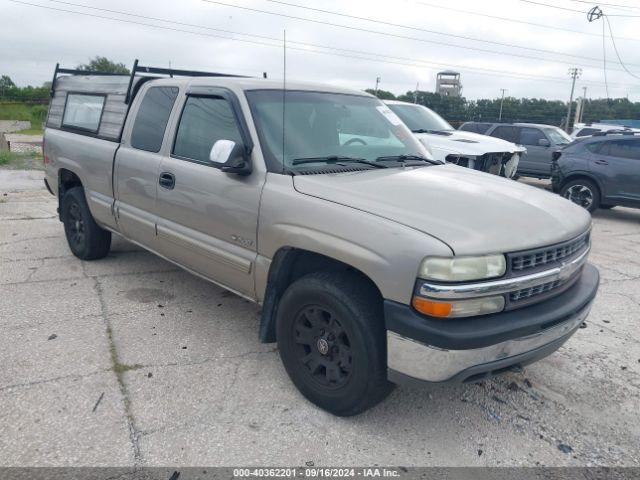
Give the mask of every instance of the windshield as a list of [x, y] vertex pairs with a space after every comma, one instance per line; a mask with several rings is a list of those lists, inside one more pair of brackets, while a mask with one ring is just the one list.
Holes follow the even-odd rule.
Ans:
[[566, 133], [562, 130], [556, 127], [550, 128], [545, 129], [545, 132], [550, 139], [551, 139], [554, 144], [559, 145], [564, 144], [568, 144], [572, 142], [572, 138]]
[[284, 134], [283, 129], [283, 90], [257, 90], [246, 92], [266, 160], [272, 170], [279, 171], [300, 168], [300, 159], [318, 159], [319, 165], [326, 159], [334, 162], [335, 158], [350, 157], [374, 162], [383, 157], [409, 155], [430, 158], [428, 153], [395, 114], [377, 99], [370, 97], [342, 94], [306, 91], [286, 91]]
[[450, 124], [436, 113], [429, 109], [421, 105], [401, 104], [388, 104], [389, 108], [400, 117], [401, 120], [413, 131], [449, 131], [454, 130]]

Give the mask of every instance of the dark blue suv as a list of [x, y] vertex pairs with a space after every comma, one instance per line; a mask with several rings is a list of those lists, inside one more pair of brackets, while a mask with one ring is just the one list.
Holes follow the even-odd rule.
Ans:
[[598, 208], [611, 208], [617, 205], [640, 208], [640, 135], [632, 132], [603, 132], [574, 142], [562, 149], [554, 152], [551, 170], [553, 191], [593, 212]]

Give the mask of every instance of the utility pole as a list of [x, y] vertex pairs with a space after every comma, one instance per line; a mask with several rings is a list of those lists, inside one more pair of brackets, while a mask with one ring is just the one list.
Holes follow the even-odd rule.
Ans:
[[583, 88], [583, 94], [580, 106], [581, 106], [580, 111], [578, 122], [582, 122], [585, 107], [586, 103], [586, 97], [587, 87], [583, 85], [582, 90]]
[[417, 82], [415, 91], [414, 92], [414, 104], [417, 104], [418, 94], [419, 86], [419, 82]]
[[568, 107], [566, 121], [566, 127], [565, 129], [569, 134], [570, 130], [570, 121], [572, 106], [573, 99], [576, 79], [580, 76], [582, 72], [581, 68], [572, 67], [567, 71], [572, 78], [572, 85]]
[[378, 76], [377, 78], [376, 76], [376, 81], [374, 93], [377, 96], [378, 89], [381, 78]]
[[507, 89], [501, 88], [501, 99], [500, 106], [499, 117], [498, 121], [501, 122], [502, 117], [503, 105], [504, 97], [506, 90]]

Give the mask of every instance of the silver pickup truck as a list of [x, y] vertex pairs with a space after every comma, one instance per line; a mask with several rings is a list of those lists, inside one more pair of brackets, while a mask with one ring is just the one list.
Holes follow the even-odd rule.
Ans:
[[432, 160], [406, 126], [382, 102], [365, 93], [317, 84], [287, 83], [269, 80], [136, 67], [130, 76], [100, 75], [57, 68], [45, 135], [46, 186], [59, 200], [59, 215], [72, 253], [83, 261], [108, 256], [113, 232], [194, 273], [261, 305], [260, 341], [277, 343], [286, 370], [299, 391], [313, 403], [337, 415], [355, 415], [383, 400], [395, 382], [473, 382], [548, 356], [571, 337], [588, 315], [599, 284], [599, 272], [586, 261], [590, 248], [590, 214], [557, 195], [503, 178]]

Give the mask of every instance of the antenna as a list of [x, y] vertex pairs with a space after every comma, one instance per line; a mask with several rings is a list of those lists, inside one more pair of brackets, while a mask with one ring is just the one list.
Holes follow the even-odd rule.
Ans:
[[286, 28], [283, 32], [283, 82], [282, 103], [283, 101], [282, 110], [282, 119], [283, 123], [282, 128], [282, 162], [283, 174], [285, 169], [285, 116], [286, 94]]

